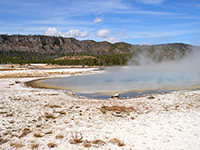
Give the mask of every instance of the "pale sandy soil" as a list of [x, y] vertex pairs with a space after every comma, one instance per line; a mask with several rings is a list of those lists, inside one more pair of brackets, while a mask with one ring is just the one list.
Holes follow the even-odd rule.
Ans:
[[[74, 150], [79, 149], [108, 149], [115, 150], [119, 149], [130, 150], [188, 150], [200, 150], [200, 91], [183, 91], [166, 94], [157, 94], [150, 96], [146, 96], [138, 98], [134, 98], [123, 100], [116, 99], [102, 100], [82, 98], [76, 97], [69, 94], [65, 91], [54, 90], [50, 89], [44, 89], [25, 87], [24, 82], [38, 79], [35, 77], [27, 78], [0, 78], [0, 149], [6, 150], [19, 149], [45, 149], [66, 150], [70, 149]], [[91, 71], [88, 69], [73, 69], [69, 72], [74, 72]], [[67, 76], [65, 75], [50, 74], [54, 76]]]

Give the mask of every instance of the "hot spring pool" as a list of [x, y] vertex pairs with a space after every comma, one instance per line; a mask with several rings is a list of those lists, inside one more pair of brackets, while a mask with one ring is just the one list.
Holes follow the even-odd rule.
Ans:
[[47, 79], [35, 81], [31, 84], [37, 87], [51, 88], [68, 90], [73, 92], [77, 95], [81, 96], [85, 96], [91, 98], [108, 98], [112, 95], [118, 93], [120, 94], [120, 97], [134, 97], [146, 94], [155, 93], [159, 93], [179, 90], [196, 89], [200, 89], [200, 74], [196, 72], [184, 71], [185, 70], [180, 71], [174, 70], [154, 69], [139, 67], [113, 67], [105, 69], [102, 73], [86, 75], [81, 75], [68, 77]]

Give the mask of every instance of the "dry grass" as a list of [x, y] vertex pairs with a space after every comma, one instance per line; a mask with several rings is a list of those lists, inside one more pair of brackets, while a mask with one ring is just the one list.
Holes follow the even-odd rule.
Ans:
[[13, 113], [8, 113], [10, 114], [6, 114], [6, 117], [12, 117], [13, 115]]
[[172, 105], [164, 105], [162, 106], [164, 111], [169, 111], [171, 106]]
[[91, 141], [91, 143], [101, 145], [107, 144], [103, 141], [98, 139], [96, 140]]
[[27, 72], [23, 71], [25, 72], [19, 72], [15, 73], [9, 72], [11, 73], [0, 74], [0, 78], [25, 78], [40, 77], [48, 77], [54, 75], [74, 75], [84, 73], [88, 73], [87, 71], [83, 72], [79, 71], [80, 72], [66, 72], [68, 71], [64, 72], [66, 71], [57, 72], [53, 72], [37, 71]]
[[[0, 111], [0, 114], [7, 114], [7, 112], [6, 111], [2, 111], [1, 113]], [[3, 108], [2, 107], [2, 109], [3, 109]]]
[[93, 59], [98, 59], [96, 57], [92, 56], [64, 56], [62, 57], [57, 58], [54, 60], [81, 60], [90, 58]]
[[46, 131], [48, 132], [45, 132], [45, 134], [52, 134], [54, 132], [50, 131]]
[[55, 138], [57, 139], [61, 139], [65, 137], [64, 136], [60, 134], [58, 136], [57, 134]]
[[4, 143], [8, 142], [8, 139], [3, 139], [1, 136], [0, 139], [0, 145]]
[[46, 112], [44, 116], [48, 119], [55, 119], [56, 118], [53, 114], [47, 113]]
[[101, 112], [105, 114], [107, 111], [111, 111], [124, 112], [130, 112], [134, 110], [134, 108], [133, 107], [119, 106], [104, 106], [106, 105], [103, 106], [100, 108]]
[[49, 148], [53, 148], [57, 146], [55, 143], [49, 143], [47, 145]]
[[[51, 96], [56, 96], [60, 94], [57, 93], [54, 93], [50, 94], [47, 95]], [[59, 108], [61, 107], [60, 105]], [[58, 105], [57, 104], [57, 106], [58, 106]]]
[[17, 84], [21, 83], [21, 81], [15, 81], [15, 84]]
[[83, 146], [87, 148], [91, 147], [92, 146], [98, 147], [99, 146], [106, 144], [104, 141], [97, 139], [92, 141], [84, 140], [83, 141], [83, 137], [82, 133], [78, 132], [69, 132], [71, 133], [69, 141], [70, 144], [78, 144], [82, 143], [82, 147]]
[[83, 146], [87, 148], [92, 146], [90, 141], [87, 141], [87, 140], [83, 142]]
[[10, 146], [17, 148], [15, 149], [22, 148], [24, 145], [22, 143], [10, 143]]
[[[11, 134], [11, 130], [7, 130], [2, 134], [5, 136], [9, 134]], [[1, 140], [1, 135], [0, 138]]]
[[147, 99], [155, 99], [155, 97], [154, 96], [151, 96], [147, 97]]
[[85, 147], [89, 147], [93, 146], [98, 147], [99, 146], [107, 144], [103, 141], [98, 139], [96, 140], [91, 141], [85, 140], [83, 143], [84, 148]]
[[52, 104], [49, 104], [45, 105], [45, 107], [56, 108], [61, 108], [61, 106], [59, 105], [54, 104], [50, 105]]
[[71, 136], [69, 140], [70, 144], [76, 144], [84, 142], [83, 141], [83, 137], [82, 133], [78, 132], [77, 132], [72, 133], [71, 131]]
[[133, 120], [136, 118], [133, 116], [129, 117]]
[[121, 147], [122, 146], [126, 145], [118, 139], [117, 138], [113, 138], [108, 141], [111, 142], [109, 143], [116, 144]]
[[34, 137], [39, 138], [44, 136], [39, 133], [35, 133], [34, 136]]
[[9, 99], [16, 101], [18, 101], [22, 99], [20, 96], [15, 96], [11, 97], [10, 95]]
[[18, 137], [21, 138], [29, 134], [30, 132], [31, 134], [31, 130], [28, 128], [24, 128], [21, 135]]
[[39, 144], [37, 144], [33, 143], [32, 145], [31, 143], [31, 148], [34, 149], [38, 148], [39, 146]]
[[62, 110], [58, 111], [54, 111], [54, 113], [59, 113], [61, 115], [66, 115], [66, 114], [65, 110]]

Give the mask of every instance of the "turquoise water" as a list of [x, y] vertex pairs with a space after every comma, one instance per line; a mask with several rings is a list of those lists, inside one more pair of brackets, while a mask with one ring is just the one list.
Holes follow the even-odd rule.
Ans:
[[81, 75], [69, 77], [59, 78], [40, 80], [40, 85], [44, 85], [50, 87], [61, 89], [64, 89], [75, 92], [77, 95], [84, 96], [92, 98], [107, 98], [114, 94], [119, 93], [123, 97], [133, 97], [153, 93], [159, 93], [180, 90], [199, 88], [200, 86], [200, 75], [197, 73], [182, 70], [182, 71], [173, 70], [151, 69], [147, 68], [131, 67], [114, 67], [110, 68], [107, 68], [104, 72], [95, 74], [85, 75]]

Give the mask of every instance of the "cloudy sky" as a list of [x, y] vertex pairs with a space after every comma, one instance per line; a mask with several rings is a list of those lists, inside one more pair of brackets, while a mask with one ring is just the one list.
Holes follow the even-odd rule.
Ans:
[[186, 43], [194, 45], [200, 45], [200, 0], [0, 0], [0, 34], [20, 34], [27, 35], [31, 34], [35, 35], [39, 34], [44, 35], [51, 35], [69, 37], [74, 37], [80, 40], [88, 40], [116, 42], [127, 42], [133, 44], [149, 44], [172, 43], [177, 42]]

